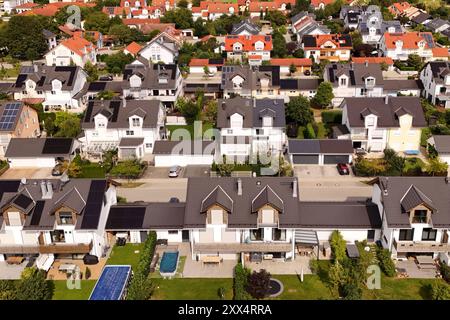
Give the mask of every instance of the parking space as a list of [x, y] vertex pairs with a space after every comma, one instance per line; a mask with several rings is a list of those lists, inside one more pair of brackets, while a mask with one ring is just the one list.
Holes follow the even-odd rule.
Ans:
[[196, 177], [209, 177], [210, 175], [210, 166], [204, 166], [197, 165], [193, 166], [188, 166], [185, 168], [182, 176], [185, 178]]
[[[142, 177], [142, 179], [158, 179], [169, 178], [168, 176], [170, 167], [157, 167], [149, 166]], [[183, 167], [182, 169], [179, 176], [181, 177], [183, 173], [184, 169]]]
[[58, 178], [51, 175], [52, 168], [11, 168], [6, 171], [6, 172], [2, 174], [0, 178], [3, 179], [20, 179], [24, 178], [31, 179], [45, 179]]
[[340, 175], [337, 169], [336, 165], [294, 165], [294, 172], [296, 177], [303, 178], [335, 178], [340, 177], [344, 178], [348, 178], [353, 174], [350, 169], [350, 175]]

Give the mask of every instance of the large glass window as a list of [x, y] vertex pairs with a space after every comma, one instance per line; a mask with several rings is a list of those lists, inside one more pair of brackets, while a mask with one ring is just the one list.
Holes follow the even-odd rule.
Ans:
[[400, 229], [399, 236], [399, 240], [402, 241], [413, 241], [414, 229]]
[[259, 241], [263, 240], [263, 229], [259, 228], [261, 229], [256, 229], [250, 230], [250, 239], [253, 241]]
[[437, 231], [436, 229], [428, 228], [424, 228], [422, 232], [422, 241], [435, 241], [436, 239]]
[[286, 239], [286, 231], [287, 230], [283, 229], [274, 228], [272, 231], [272, 240], [277, 241], [285, 241]]
[[63, 230], [53, 230], [55, 231], [50, 231], [51, 238], [53, 243], [58, 243], [65, 242], [65, 235]]
[[412, 221], [412, 223], [427, 223], [427, 210], [414, 210], [414, 215]]

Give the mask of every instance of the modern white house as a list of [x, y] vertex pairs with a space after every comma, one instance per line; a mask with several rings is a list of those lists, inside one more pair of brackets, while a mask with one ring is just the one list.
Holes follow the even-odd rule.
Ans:
[[430, 102], [435, 105], [440, 105], [446, 108], [450, 108], [450, 63], [446, 61], [434, 61], [429, 63], [420, 71], [420, 79], [423, 84], [423, 90], [422, 95]]
[[301, 46], [304, 51], [305, 57], [313, 59], [317, 64], [322, 60], [329, 60], [330, 62], [347, 61], [351, 59], [352, 41], [349, 34], [318, 34], [316, 35], [303, 35], [301, 42]]
[[83, 68], [88, 61], [94, 66], [97, 62], [97, 57], [96, 59], [97, 51], [96, 46], [89, 41], [81, 37], [74, 37], [72, 38], [66, 39], [61, 42], [45, 54], [45, 58], [47, 66], [68, 66], [75, 65]]
[[178, 56], [178, 51], [181, 46], [180, 42], [169, 34], [165, 32], [161, 32], [139, 51], [139, 56], [143, 58], [152, 63], [157, 63], [161, 62], [165, 64], [170, 64], [175, 63]]
[[82, 152], [92, 155], [98, 155], [105, 151], [109, 150], [118, 149], [118, 156], [122, 159], [132, 158], [141, 159], [145, 156], [152, 153], [156, 141], [165, 138], [165, 109], [161, 102], [156, 100], [127, 100], [96, 100], [90, 101], [86, 110], [85, 117], [82, 123], [83, 136], [78, 139], [81, 143]]
[[272, 48], [272, 37], [269, 35], [229, 35], [225, 37], [225, 48], [224, 50], [227, 54], [227, 58], [230, 59], [242, 61], [242, 59], [249, 59], [249, 63], [251, 63], [253, 59], [258, 66], [264, 61], [270, 60], [270, 55]]
[[396, 97], [384, 96], [386, 97], [345, 98], [341, 106], [343, 110], [342, 119], [342, 125], [336, 137], [340, 139], [352, 139], [354, 148], [362, 148], [370, 152], [382, 152], [385, 148], [390, 148], [398, 152], [419, 151], [420, 145], [421, 129], [427, 126], [419, 98], [417, 97]]
[[12, 256], [35, 257], [38, 268], [48, 271], [57, 257], [80, 259], [86, 254], [91, 254], [101, 258], [106, 252], [108, 244], [105, 231], [105, 225], [111, 205], [116, 205], [116, 183], [104, 180], [78, 179], [70, 180], [66, 177], [61, 179], [41, 180], [0, 180], [0, 204], [1, 208], [0, 223], [0, 261], [6, 261]]
[[303, 35], [318, 35], [329, 34], [331, 33], [330, 29], [323, 25], [315, 21], [315, 15], [304, 11], [297, 14], [291, 18], [291, 29], [293, 33], [297, 36], [297, 42], [301, 42]]
[[169, 107], [173, 106], [178, 97], [183, 94], [183, 79], [177, 64], [152, 64], [140, 63], [127, 65], [124, 72], [123, 96], [128, 99], [131, 98], [141, 100], [157, 100], [162, 102], [164, 106]]
[[284, 100], [278, 99], [252, 99], [237, 97], [236, 98], [219, 100], [218, 105], [217, 128], [220, 129], [220, 154], [225, 156], [229, 159], [238, 162], [247, 161], [252, 155], [269, 153], [274, 154], [283, 152], [286, 143], [285, 126]]
[[23, 66], [12, 88], [14, 95], [14, 99], [33, 104], [42, 103], [44, 107], [44, 111], [66, 110], [76, 112], [82, 112], [85, 106], [85, 101], [82, 90], [87, 82], [87, 74], [82, 68], [75, 66], [48, 66], [35, 64], [32, 66]]

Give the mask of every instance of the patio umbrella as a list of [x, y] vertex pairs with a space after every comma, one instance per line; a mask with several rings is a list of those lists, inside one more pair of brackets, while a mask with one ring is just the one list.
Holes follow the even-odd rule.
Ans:
[[301, 282], [303, 282], [304, 275], [304, 271], [302, 266], [300, 277]]

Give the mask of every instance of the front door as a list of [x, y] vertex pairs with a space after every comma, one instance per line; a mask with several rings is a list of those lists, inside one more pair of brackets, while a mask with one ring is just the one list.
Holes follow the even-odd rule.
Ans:
[[182, 241], [184, 242], [188, 242], [190, 241], [189, 230], [182, 230]]

